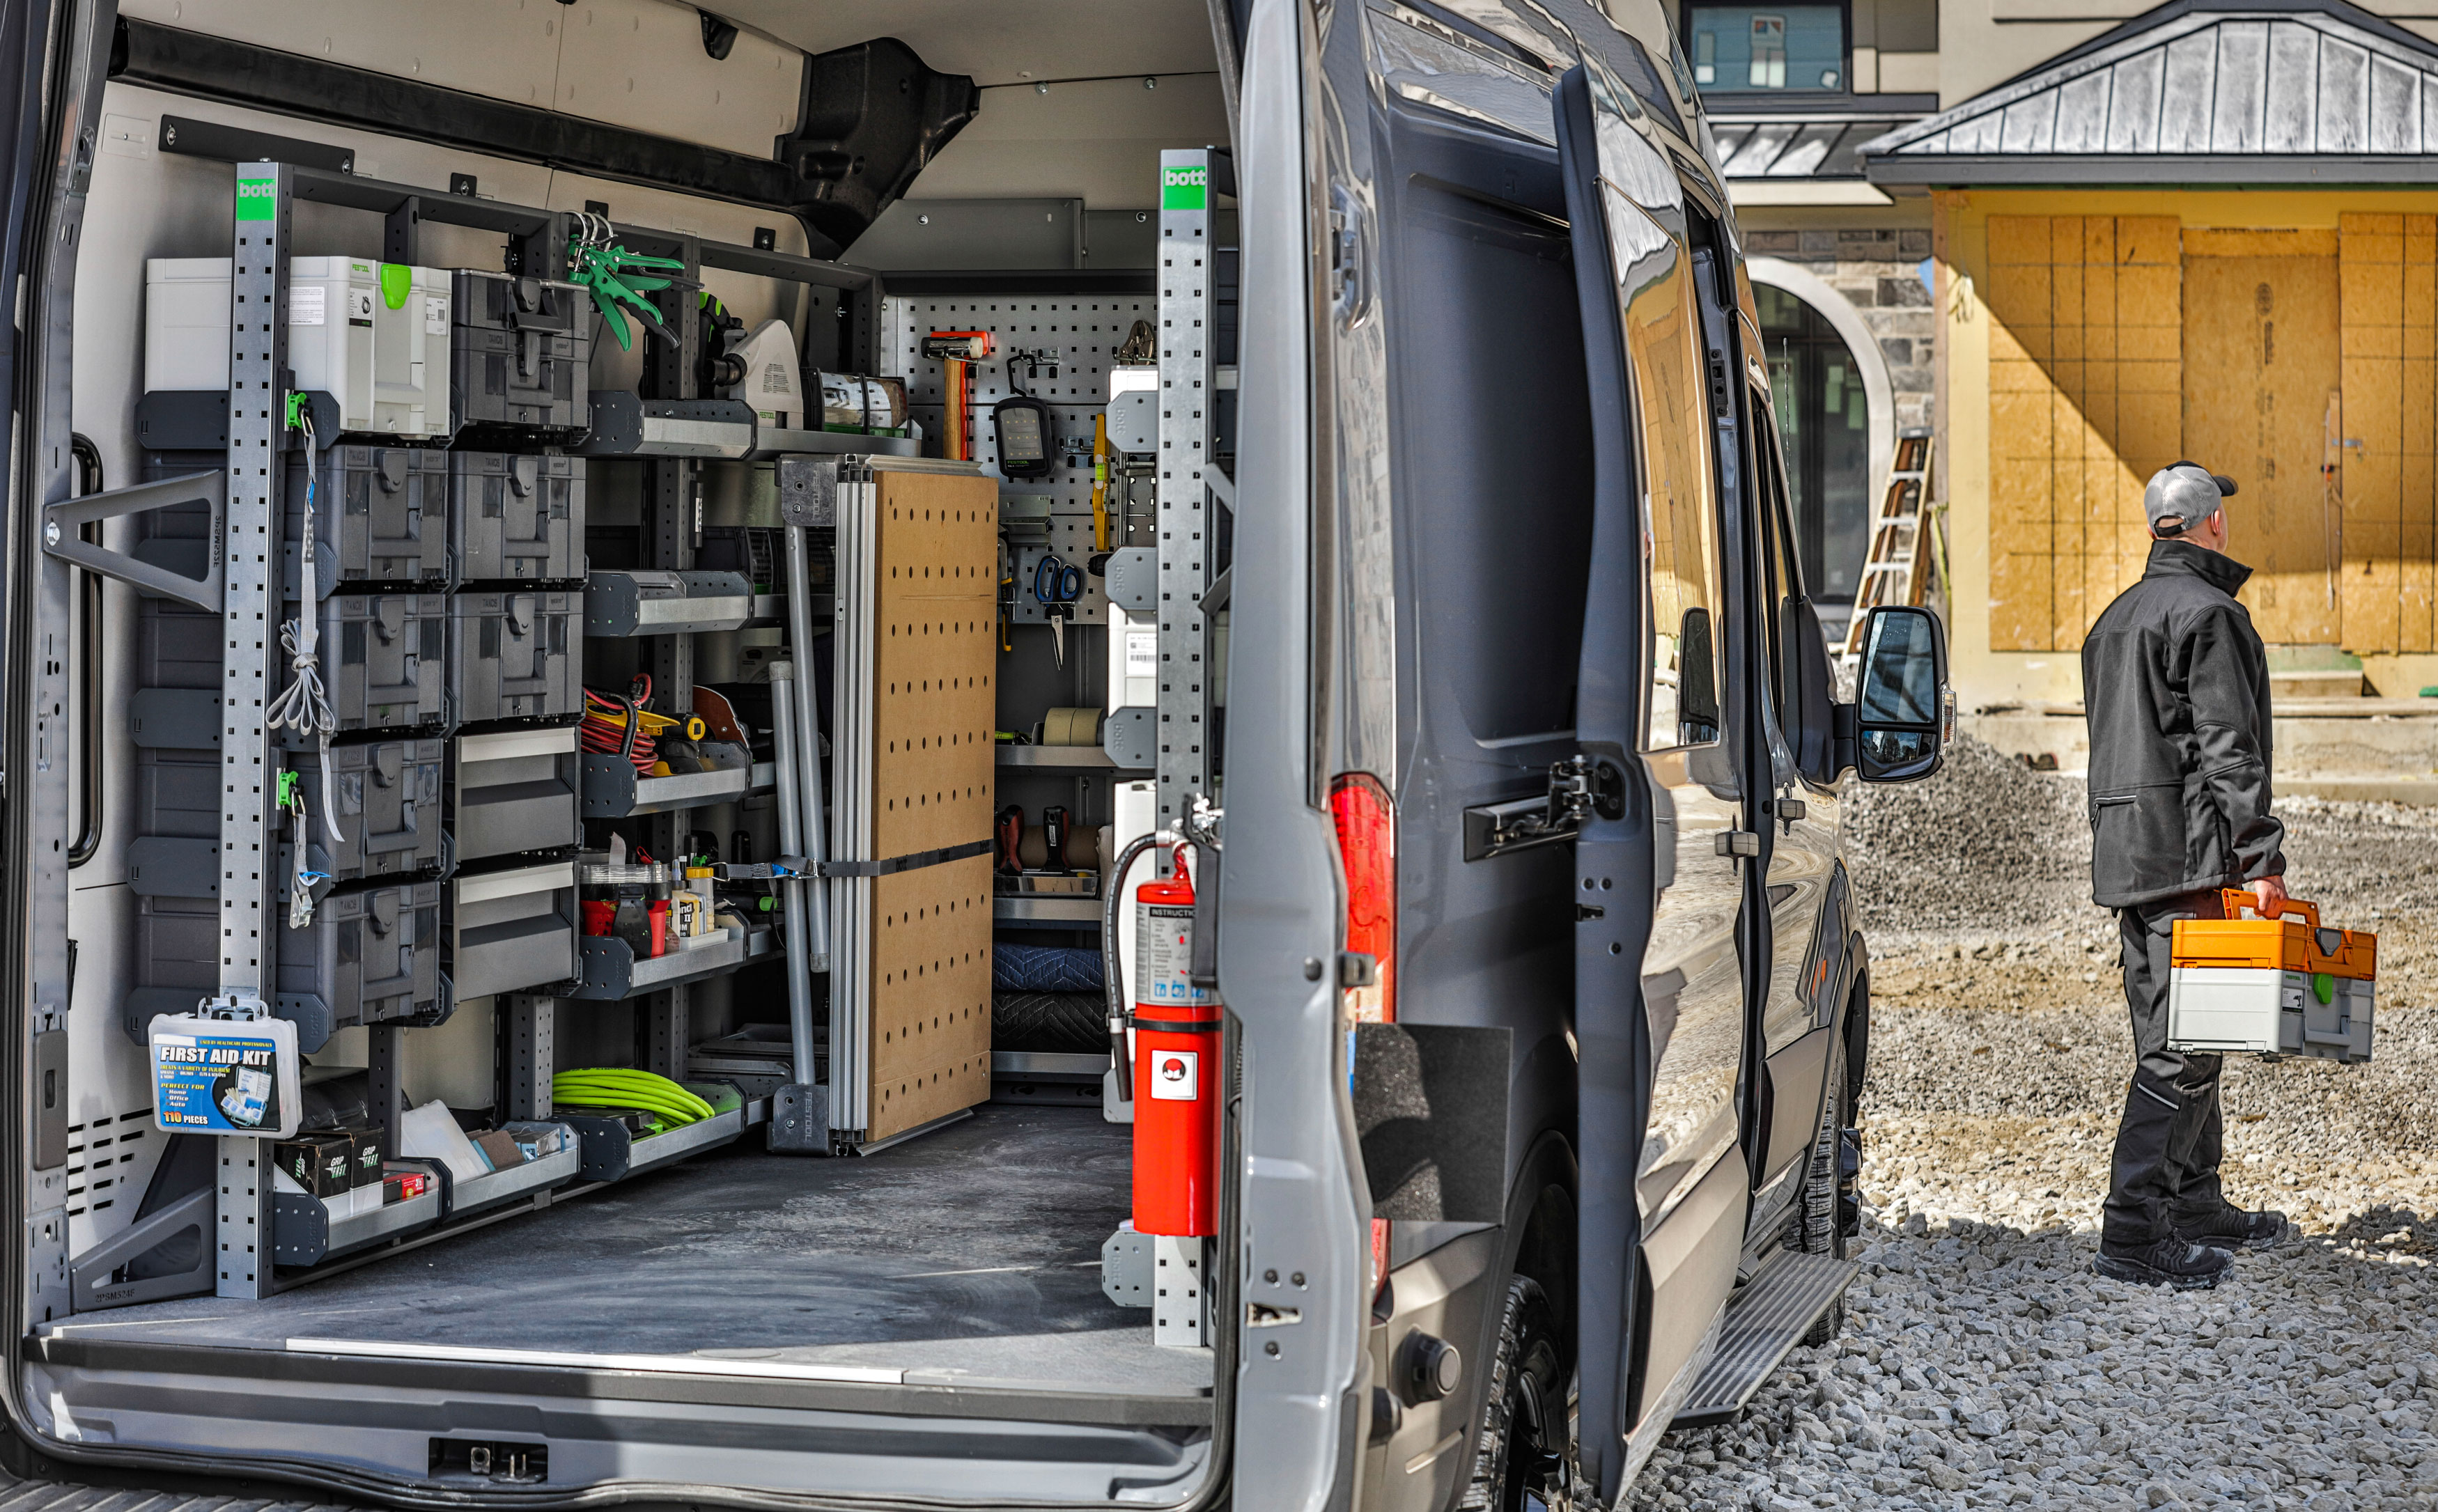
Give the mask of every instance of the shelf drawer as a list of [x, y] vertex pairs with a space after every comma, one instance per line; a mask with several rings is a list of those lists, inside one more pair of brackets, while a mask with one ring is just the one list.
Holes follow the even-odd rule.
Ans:
[[538, 865], [454, 876], [450, 881], [446, 966], [455, 996], [466, 998], [535, 988], [568, 980], [575, 976], [576, 905], [574, 862], [555, 861]]
[[528, 852], [556, 850], [578, 844], [582, 834], [578, 811], [581, 773], [577, 730], [570, 726], [461, 735], [453, 738], [447, 806], [456, 861], [459, 865]]

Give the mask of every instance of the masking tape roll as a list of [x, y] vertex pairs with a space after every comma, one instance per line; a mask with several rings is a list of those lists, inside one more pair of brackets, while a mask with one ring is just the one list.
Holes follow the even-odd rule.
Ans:
[[1099, 746], [1103, 710], [1095, 707], [1061, 707], [1049, 710], [1043, 722], [1043, 745], [1054, 747]]

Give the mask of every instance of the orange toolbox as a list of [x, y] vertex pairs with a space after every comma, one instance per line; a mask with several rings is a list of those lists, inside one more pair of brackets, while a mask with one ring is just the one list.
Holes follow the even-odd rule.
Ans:
[[2356, 1064], [2372, 1058], [2376, 936], [2366, 932], [2323, 926], [2314, 904], [2289, 899], [2277, 918], [2241, 918], [2257, 902], [2248, 889], [2223, 890], [2226, 918], [2177, 920], [2173, 927], [2167, 1044], [2174, 1049], [2308, 1056]]

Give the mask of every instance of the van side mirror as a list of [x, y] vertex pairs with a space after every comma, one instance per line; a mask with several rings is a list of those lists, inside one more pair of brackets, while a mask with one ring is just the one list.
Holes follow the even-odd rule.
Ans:
[[1944, 745], [1953, 737], [1954, 697], [1947, 682], [1942, 627], [1929, 609], [1891, 605], [1870, 610], [1857, 673], [1857, 698], [1851, 708], [1853, 765], [1863, 782], [1891, 783], [1917, 781], [1933, 775], [1940, 767]]

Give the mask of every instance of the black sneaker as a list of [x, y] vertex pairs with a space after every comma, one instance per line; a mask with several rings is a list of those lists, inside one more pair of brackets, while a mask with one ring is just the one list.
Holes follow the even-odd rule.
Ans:
[[2235, 1258], [2230, 1251], [2172, 1237], [2139, 1247], [2113, 1248], [2104, 1245], [2093, 1270], [2103, 1276], [2141, 1285], [2169, 1287], [2179, 1291], [2213, 1288], [2231, 1272]]
[[2282, 1244], [2296, 1232], [2284, 1214], [2273, 1210], [2249, 1211], [2229, 1204], [2209, 1215], [2199, 1218], [2175, 1217], [2172, 1223], [2178, 1239], [2230, 1249], [2266, 1250]]

